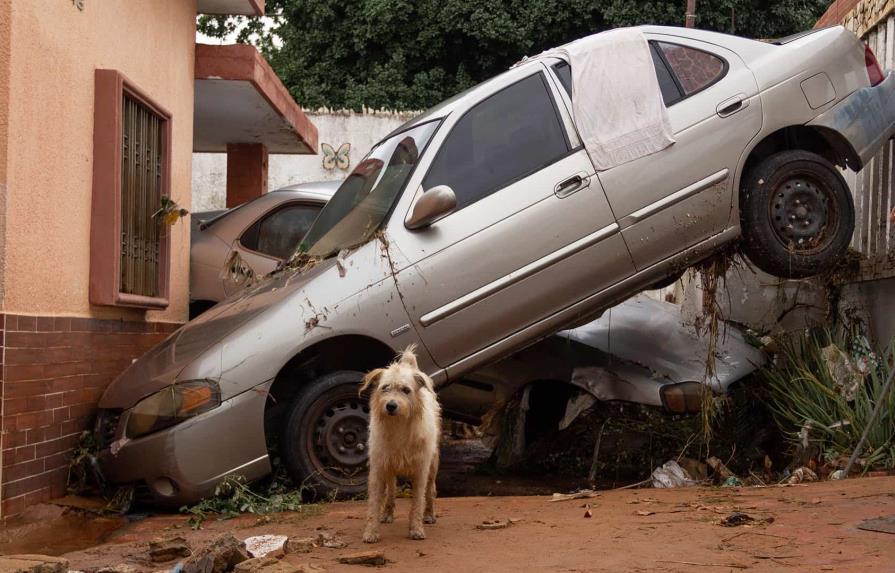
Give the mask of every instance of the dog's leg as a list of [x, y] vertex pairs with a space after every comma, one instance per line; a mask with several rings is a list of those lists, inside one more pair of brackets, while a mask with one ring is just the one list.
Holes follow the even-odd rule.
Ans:
[[366, 543], [375, 543], [380, 540], [379, 527], [379, 512], [382, 505], [384, 489], [383, 477], [380, 470], [373, 465], [370, 469], [368, 480], [368, 507], [366, 525], [363, 535], [363, 541]]
[[425, 510], [423, 520], [425, 524], [432, 524], [436, 523], [436, 518], [434, 506], [434, 502], [437, 494], [436, 483], [436, 479], [439, 463], [439, 458], [437, 452], [432, 460], [429, 473], [426, 491], [426, 499]]
[[426, 494], [430, 468], [428, 464], [425, 464], [418, 469], [412, 480], [412, 501], [409, 520], [410, 524], [409, 535], [411, 539], [418, 540], [425, 539], [425, 534], [423, 526], [423, 514], [426, 502]]
[[385, 496], [381, 514], [380, 515], [380, 523], [392, 523], [394, 520], [395, 502], [396, 490], [396, 478], [393, 476], [385, 480]]

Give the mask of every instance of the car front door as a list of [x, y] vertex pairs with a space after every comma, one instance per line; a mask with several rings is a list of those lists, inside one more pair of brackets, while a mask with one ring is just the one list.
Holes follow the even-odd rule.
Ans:
[[435, 186], [448, 185], [457, 196], [457, 207], [448, 216], [423, 229], [411, 230], [402, 225], [410, 210], [404, 210], [388, 228], [389, 239], [405, 263], [397, 274], [398, 287], [414, 325], [438, 366], [448, 366], [633, 274], [633, 265], [603, 191], [587, 155], [574, 132], [570, 116], [543, 64], [534, 63], [515, 69], [489, 82], [487, 92], [477, 91], [473, 102], [453, 112], [440, 128], [408, 189], [416, 189], [415, 198]]
[[599, 177], [638, 270], [643, 270], [724, 230], [736, 222], [732, 220], [735, 178], [739, 161], [748, 144], [759, 132], [762, 122], [761, 104], [755, 77], [736, 54], [719, 46], [673, 36], [650, 35], [653, 57], [666, 105], [675, 143], [661, 151], [599, 173]]
[[[281, 205], [259, 218], [241, 233], [234, 245], [234, 249], [246, 265], [258, 276], [267, 274], [274, 270], [281, 261], [291, 256], [321, 210], [321, 205], [304, 202], [289, 202]], [[224, 285], [228, 296], [243, 288], [244, 284], [225, 280]]]

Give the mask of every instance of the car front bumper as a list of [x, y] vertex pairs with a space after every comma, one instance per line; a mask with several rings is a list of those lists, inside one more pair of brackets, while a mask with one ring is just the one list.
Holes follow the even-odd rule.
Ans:
[[[239, 474], [251, 482], [271, 472], [264, 432], [264, 413], [269, 381], [222, 402], [219, 407], [175, 426], [134, 440], [122, 439], [127, 422], [127, 412], [120, 416], [107, 431], [108, 440], [98, 434], [100, 443], [107, 442], [98, 455], [100, 469], [105, 479], [114, 484], [135, 484], [141, 489], [148, 488], [148, 495], [156, 505], [178, 506], [196, 501], [213, 494], [215, 486], [228, 475]], [[108, 410], [99, 412], [100, 422], [97, 432], [102, 433], [102, 422], [118, 416]]]
[[811, 121], [809, 125], [830, 129], [842, 135], [848, 140], [861, 162], [860, 168], [867, 164], [880, 150], [885, 142], [895, 134], [895, 71], [887, 70], [885, 79], [876, 86], [870, 86], [857, 90], [828, 110]]

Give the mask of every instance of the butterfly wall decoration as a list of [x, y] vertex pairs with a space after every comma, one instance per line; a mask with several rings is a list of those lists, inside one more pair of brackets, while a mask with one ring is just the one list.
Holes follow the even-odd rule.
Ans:
[[163, 195], [161, 198], [161, 208], [152, 215], [152, 218], [160, 218], [166, 226], [173, 226], [177, 221], [189, 214], [188, 210], [180, 207], [173, 199]]
[[322, 164], [324, 169], [329, 170], [333, 170], [337, 167], [344, 171], [348, 170], [350, 163], [350, 143], [344, 143], [336, 150], [329, 143], [321, 143], [321, 147], [323, 154]]

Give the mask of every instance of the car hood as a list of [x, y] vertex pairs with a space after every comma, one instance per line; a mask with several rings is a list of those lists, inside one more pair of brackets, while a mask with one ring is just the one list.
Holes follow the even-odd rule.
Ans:
[[[221, 372], [221, 347], [218, 343], [239, 328], [302, 289], [313, 280], [335, 264], [335, 258], [322, 262], [302, 273], [296, 270], [277, 273], [225, 300], [200, 316], [184, 325], [161, 343], [135, 361], [108, 386], [99, 403], [100, 408], [130, 408], [141, 399], [174, 383], [180, 373], [189, 365], [197, 361], [203, 361], [198, 369], [202, 378], [219, 379]], [[222, 388], [222, 398], [226, 399], [238, 392], [233, 386]]]

